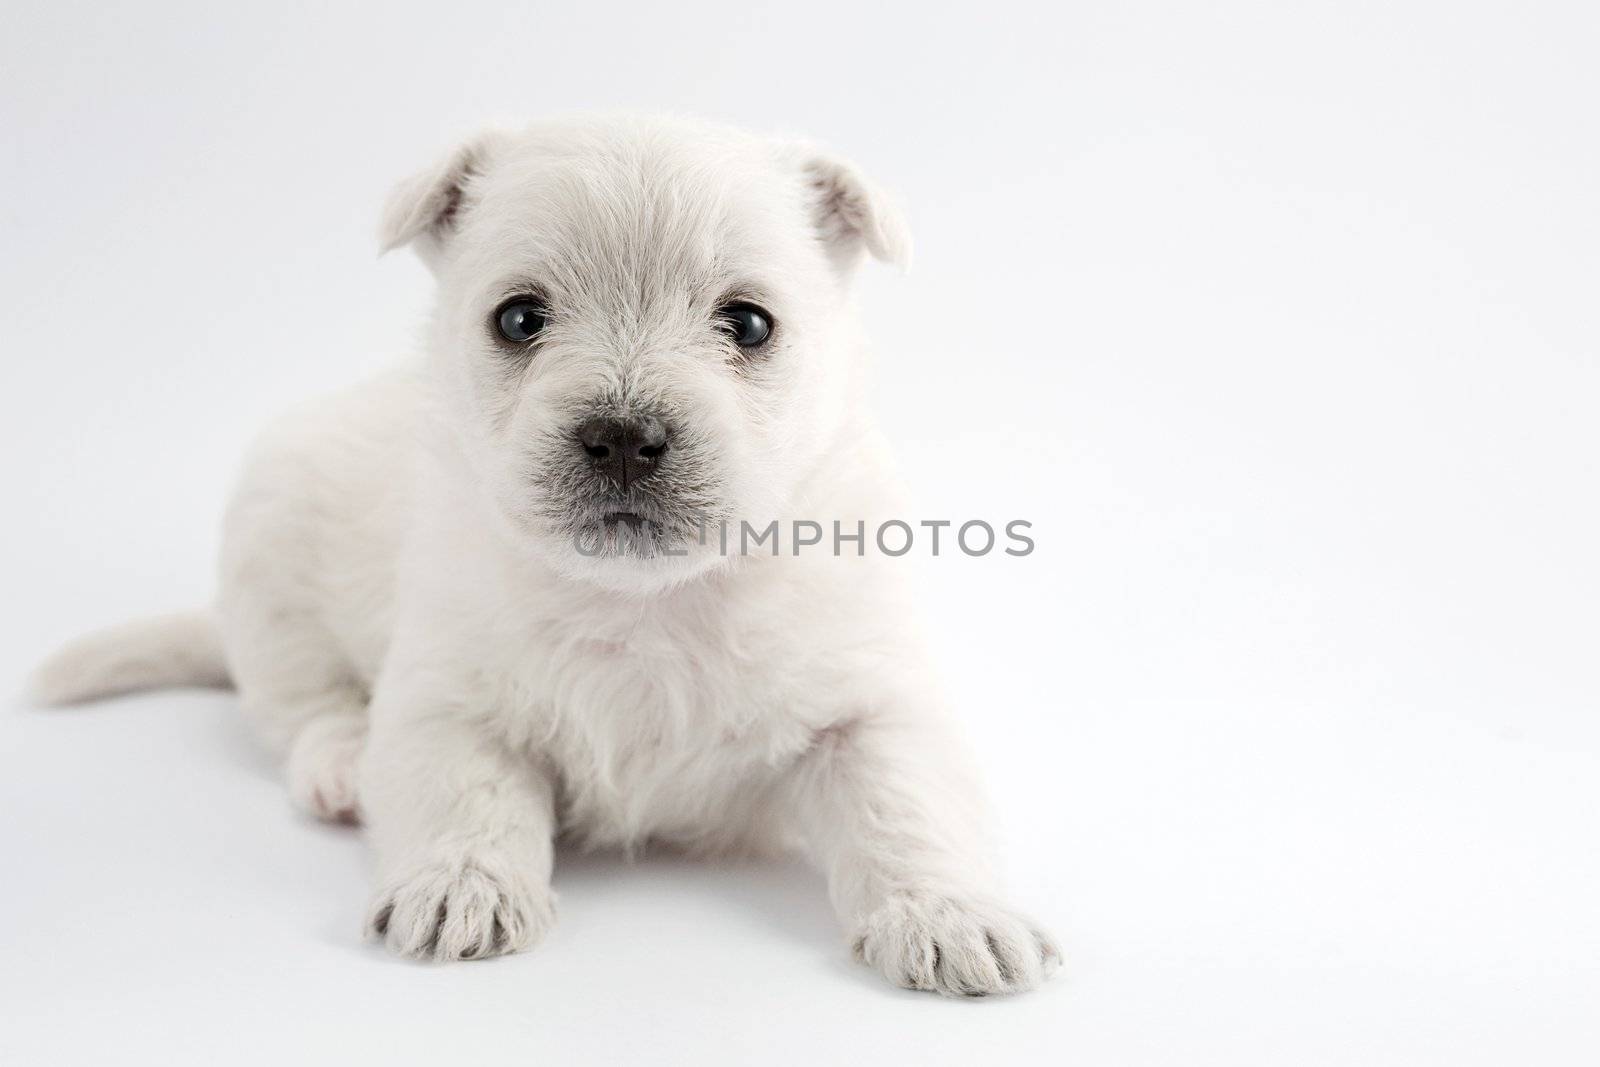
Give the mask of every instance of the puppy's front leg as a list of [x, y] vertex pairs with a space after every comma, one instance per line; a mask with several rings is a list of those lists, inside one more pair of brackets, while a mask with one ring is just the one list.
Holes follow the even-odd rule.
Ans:
[[854, 954], [901, 986], [969, 996], [1022, 991], [1036, 986], [1059, 962], [1060, 954], [1045, 932], [997, 900], [972, 783], [960, 755], [935, 723], [884, 716], [847, 719], [818, 733], [815, 746], [799, 761], [788, 782], [793, 813], [809, 850], [827, 875], [834, 906], [850, 934]]
[[380, 886], [369, 911], [366, 930], [405, 956], [446, 960], [475, 958], [520, 950], [536, 942], [552, 922], [554, 897], [550, 885], [555, 827], [552, 776], [528, 756], [511, 751], [480, 718], [415, 699], [397, 701], [380, 692], [375, 702], [370, 742], [361, 767], [361, 794], [368, 828], [377, 852]]

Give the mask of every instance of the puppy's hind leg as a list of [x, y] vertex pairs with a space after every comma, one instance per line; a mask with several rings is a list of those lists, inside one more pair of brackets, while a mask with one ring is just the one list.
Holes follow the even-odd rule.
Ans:
[[352, 824], [360, 822], [357, 786], [357, 769], [366, 738], [367, 724], [364, 704], [357, 699], [351, 710], [326, 712], [311, 719], [302, 726], [290, 746], [286, 766], [287, 785], [291, 799], [298, 808], [323, 821]]
[[231, 659], [246, 718], [263, 741], [283, 759], [290, 798], [299, 809], [325, 821], [352, 823], [360, 821], [355, 773], [367, 732], [367, 690], [355, 678], [355, 669], [332, 636], [309, 612], [288, 610], [269, 600], [236, 595], [225, 600], [224, 618], [231, 641]]

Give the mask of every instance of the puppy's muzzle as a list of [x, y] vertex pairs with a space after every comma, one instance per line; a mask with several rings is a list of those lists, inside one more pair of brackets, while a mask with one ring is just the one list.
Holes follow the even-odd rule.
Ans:
[[577, 432], [577, 440], [596, 471], [616, 484], [623, 492], [654, 474], [660, 469], [668, 449], [671, 435], [669, 427], [661, 420], [652, 416], [637, 416], [628, 418], [606, 417], [593, 418], [581, 425]]

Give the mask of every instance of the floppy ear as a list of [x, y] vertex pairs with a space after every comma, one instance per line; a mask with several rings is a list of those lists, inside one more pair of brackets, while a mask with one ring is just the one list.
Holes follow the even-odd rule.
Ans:
[[460, 145], [436, 165], [401, 182], [391, 193], [385, 207], [380, 228], [380, 252], [386, 252], [403, 245], [412, 244], [419, 257], [432, 266], [455, 227], [472, 182], [485, 172], [492, 150], [504, 135], [499, 131], [483, 131]]
[[835, 263], [843, 270], [852, 267], [863, 247], [876, 259], [908, 270], [911, 258], [911, 237], [906, 221], [893, 199], [850, 164], [837, 158], [813, 154], [802, 164], [815, 222], [820, 236]]

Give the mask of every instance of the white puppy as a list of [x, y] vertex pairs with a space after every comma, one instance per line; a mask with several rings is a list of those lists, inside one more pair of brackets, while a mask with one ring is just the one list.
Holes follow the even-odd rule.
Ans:
[[[384, 246], [412, 245], [437, 276], [438, 298], [424, 361], [287, 418], [253, 452], [228, 515], [216, 611], [133, 624], [78, 641], [40, 669], [38, 691], [56, 703], [160, 684], [234, 684], [259, 732], [284, 755], [293, 798], [320, 817], [364, 822], [381, 872], [368, 929], [403, 955], [458, 960], [530, 947], [552, 922], [551, 867], [555, 839], [631, 849], [648, 841], [702, 851], [798, 844], [822, 869], [856, 954], [898, 984], [958, 995], [1022, 991], [1039, 983], [1059, 956], [1040, 929], [996, 901], [971, 782], [901, 590], [905, 567], [877, 551], [870, 519], [890, 515], [898, 497], [879, 436], [862, 406], [864, 347], [847, 290], [859, 254], [903, 262], [909, 242], [898, 215], [852, 167], [807, 147], [680, 121], [611, 118], [481, 134], [396, 190], [383, 221]], [[773, 519], [817, 521], [823, 542], [723, 551], [723, 531], [764, 530]]]

